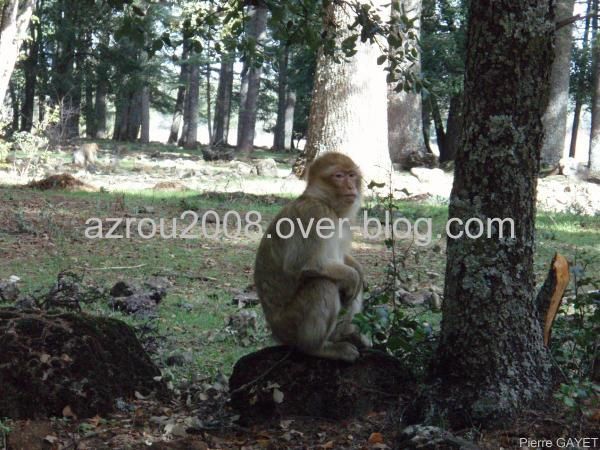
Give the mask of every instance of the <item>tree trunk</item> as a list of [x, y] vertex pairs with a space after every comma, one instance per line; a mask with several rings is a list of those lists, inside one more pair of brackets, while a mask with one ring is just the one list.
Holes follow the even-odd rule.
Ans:
[[125, 139], [130, 142], [133, 142], [137, 141], [140, 131], [142, 119], [142, 87], [137, 87], [135, 91], [131, 95], [131, 99], [129, 103], [129, 108]]
[[31, 40], [28, 46], [28, 54], [24, 64], [25, 85], [24, 100], [22, 111], [21, 124], [21, 130], [31, 132], [33, 126], [35, 97], [36, 93], [37, 76], [39, 60], [39, 50], [41, 38], [40, 26], [33, 24], [30, 25], [31, 35]]
[[[549, 165], [556, 165], [563, 156], [565, 144], [567, 121], [567, 112], [569, 97], [570, 68], [572, 37], [572, 25], [566, 25], [557, 31], [555, 45], [555, 57], [551, 74], [549, 103], [543, 118], [544, 134], [544, 140], [542, 146], [542, 162]], [[573, 16], [574, 0], [558, 0], [555, 7], [557, 21]]]
[[185, 99], [186, 87], [188, 83], [188, 76], [187, 61], [189, 54], [189, 39], [184, 39], [183, 47], [182, 51], [179, 81], [174, 114], [173, 115], [172, 123], [170, 133], [168, 140], [168, 144], [175, 144], [177, 141], [183, 117], [183, 113], [185, 105]]
[[196, 148], [197, 142], [199, 94], [200, 74], [200, 68], [198, 62], [194, 62], [189, 64], [189, 83], [186, 98], [184, 112], [184, 133], [180, 142], [183, 147], [190, 149]]
[[147, 85], [142, 88], [141, 97], [141, 127], [140, 142], [146, 144], [150, 143], [150, 89]]
[[85, 88], [85, 107], [84, 111], [85, 119], [85, 132], [87, 138], [94, 138], [96, 130], [95, 121], [95, 110], [93, 102], [94, 94], [92, 81], [90, 75], [90, 71], [86, 71]]
[[206, 101], [207, 125], [208, 131], [209, 143], [213, 142], [213, 133], [211, 111], [212, 108], [211, 103], [211, 66], [208, 61], [206, 64]]
[[[257, 104], [260, 85], [260, 80], [262, 72], [262, 65], [258, 67], [252, 61], [246, 72], [247, 92], [245, 96], [244, 103], [240, 105], [240, 109], [238, 127], [238, 138], [237, 147], [238, 151], [249, 152], [253, 150], [257, 111]], [[248, 26], [248, 36], [253, 39], [258, 43], [263, 42], [266, 36], [266, 29], [268, 10], [265, 4], [261, 1], [255, 6], [250, 6], [248, 12], [249, 19]]]
[[214, 127], [214, 134], [212, 144], [217, 146], [228, 142], [229, 123], [231, 111], [232, 92], [233, 80], [233, 69], [234, 59], [232, 55], [223, 55], [221, 63], [215, 108]]
[[[550, 1], [481, 0], [471, 3], [464, 88], [465, 135], [456, 157], [455, 178], [450, 200], [449, 217], [464, 220], [478, 218], [483, 220], [513, 218], [515, 233], [511, 239], [509, 227], [504, 228], [504, 238], [499, 237], [498, 224], [490, 228], [491, 238], [470, 239], [464, 236], [447, 240], [447, 260], [443, 312], [440, 341], [436, 357], [434, 375], [441, 381], [432, 397], [437, 411], [444, 411], [450, 427], [497, 425], [540, 399], [550, 389], [549, 356], [544, 344], [535, 301], [533, 264], [536, 186], [543, 133], [541, 118], [547, 106], [551, 66], [553, 58], [552, 37], [554, 27]], [[464, 229], [455, 224], [449, 230], [455, 234]], [[479, 227], [475, 226], [470, 231], [475, 234]]]
[[284, 150], [288, 151], [292, 149], [293, 141], [293, 130], [295, 110], [297, 96], [295, 91], [290, 90], [288, 85], [288, 91], [286, 99], [285, 117], [284, 124]]
[[448, 151], [446, 147], [446, 131], [445, 131], [437, 99], [434, 95], [429, 95], [429, 101], [431, 108], [437, 140], [440, 158], [440, 162], [444, 160], [442, 159], [446, 156]]
[[431, 104], [429, 100], [429, 95], [425, 96], [422, 92], [421, 94], [422, 110], [422, 129], [424, 144], [426, 149], [428, 153], [433, 153], [430, 144], [430, 135], [431, 117], [432, 113], [431, 108]]
[[[395, 83], [388, 86], [388, 137], [391, 160], [402, 165], [410, 154], [415, 153], [422, 156], [427, 153], [422, 130], [422, 102], [421, 93], [400, 91], [395, 92]], [[414, 24], [414, 29], [418, 36], [420, 32], [420, 22], [422, 0], [393, 0], [392, 3], [400, 3], [410, 18], [416, 17]], [[420, 76], [420, 54], [417, 62], [413, 64], [412, 71], [416, 76]], [[394, 10], [393, 17], [397, 14]]]
[[95, 137], [98, 139], [105, 139], [107, 136], [107, 104], [106, 100], [108, 92], [108, 79], [98, 79], [96, 91], [94, 110], [95, 109], [94, 117], [95, 125]]
[[[347, 154], [360, 166], [367, 180], [375, 178], [382, 180], [391, 169], [387, 138], [387, 87], [385, 71], [377, 63], [380, 52], [377, 46], [366, 43], [357, 42], [356, 53], [350, 58], [336, 63], [321, 50], [317, 59], [311, 107], [308, 123], [308, 132], [306, 147], [294, 164], [294, 172], [299, 176], [303, 176], [307, 165], [321, 152], [336, 151]], [[325, 12], [325, 24], [337, 24], [339, 44], [348, 36], [347, 26], [354, 22], [354, 14], [343, 4], [330, 4]], [[384, 0], [378, 0], [372, 3], [381, 9], [380, 15], [385, 18], [388, 3]]]
[[[593, 45], [592, 72], [593, 77], [592, 86], [591, 123], [588, 166], [593, 172], [600, 172], [600, 34], [598, 31], [598, 18], [595, 16], [593, 25], [594, 31]], [[594, 11], [598, 12], [597, 8], [598, 3], [596, 0]]]
[[284, 45], [279, 49], [278, 68], [278, 103], [276, 124], [274, 130], [274, 135], [273, 150], [277, 151], [281, 151], [286, 149], [285, 123], [287, 107], [287, 95], [288, 91], [287, 84], [287, 71], [289, 56], [289, 47]]
[[20, 45], [27, 35], [30, 20], [34, 10], [35, 0], [5, 0], [1, 11], [0, 24], [0, 64], [0, 104], [2, 106], [12, 73], [19, 54]]
[[447, 121], [445, 138], [444, 141], [444, 152], [440, 151], [440, 162], [451, 161], [455, 159], [458, 149], [462, 144], [463, 114], [462, 110], [463, 106], [462, 98], [463, 94], [462, 92], [451, 97]]
[[12, 123], [11, 128], [15, 131], [19, 129], [20, 107], [19, 94], [18, 96], [17, 88], [14, 81], [10, 79], [9, 84], [9, 90], [11, 102], [12, 116]]
[[[576, 152], [576, 148], [581, 111], [585, 95], [585, 87], [587, 75], [587, 57], [584, 56], [584, 60], [580, 62], [581, 64], [581, 68], [577, 80], [577, 85], [575, 89], [575, 103], [573, 121], [572, 130], [569, 153], [569, 157], [575, 158]], [[593, 0], [588, 0], [587, 3], [585, 26], [583, 37], [582, 50], [582, 55], [587, 55], [588, 44], [589, 40], [589, 32], [591, 20], [590, 15], [593, 8]]]

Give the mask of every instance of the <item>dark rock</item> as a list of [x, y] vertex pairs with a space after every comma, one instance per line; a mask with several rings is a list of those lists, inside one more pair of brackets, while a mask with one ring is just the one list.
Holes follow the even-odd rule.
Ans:
[[140, 288], [132, 284], [124, 281], [118, 281], [111, 289], [109, 294], [113, 297], [126, 297], [132, 295]]
[[159, 303], [166, 295], [168, 286], [170, 286], [170, 282], [165, 278], [155, 277], [144, 282], [144, 289], [135, 284], [123, 281], [117, 282], [110, 291], [112, 298], [109, 302], [109, 306], [128, 314], [134, 314], [149, 315], [153, 313]]
[[267, 348], [245, 356], [236, 363], [229, 384], [232, 406], [240, 415], [240, 420], [247, 422], [275, 419], [279, 416], [308, 416], [340, 419], [361, 416], [371, 411], [384, 410], [397, 403], [403, 392], [413, 392], [415, 388], [414, 378], [403, 367], [400, 361], [384, 353], [375, 351], [365, 351], [354, 364], [309, 356], [293, 350], [285, 346]]
[[12, 302], [16, 301], [19, 296], [20, 291], [17, 285], [17, 283], [9, 280], [10, 281], [4, 281], [0, 282], [0, 300], [7, 302]]
[[146, 395], [155, 390], [162, 395], [166, 392], [164, 386], [153, 379], [161, 374], [141, 346], [131, 328], [123, 322], [115, 319], [89, 316], [81, 313], [46, 313], [5, 308], [0, 310], [0, 393], [0, 416], [16, 419], [62, 416], [64, 408], [68, 406], [77, 417], [82, 418], [104, 415], [114, 409], [114, 399], [132, 397], [136, 391]]

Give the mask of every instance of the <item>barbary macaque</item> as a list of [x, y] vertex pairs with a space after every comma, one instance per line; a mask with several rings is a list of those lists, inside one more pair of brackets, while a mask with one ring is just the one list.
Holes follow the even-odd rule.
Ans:
[[83, 143], [78, 149], [73, 152], [72, 163], [78, 166], [87, 168], [94, 167], [96, 163], [97, 154], [99, 150], [98, 144], [94, 143]]
[[316, 159], [308, 169], [308, 182], [305, 190], [301, 196], [283, 208], [270, 225], [262, 239], [256, 257], [254, 278], [258, 294], [266, 319], [275, 339], [284, 344], [293, 346], [310, 355], [353, 362], [359, 357], [358, 347], [368, 347], [372, 344], [352, 323], [353, 316], [362, 310], [363, 271], [359, 263], [349, 254], [351, 243], [350, 219], [356, 215], [361, 203], [361, 173], [355, 163], [346, 155], [330, 152]]

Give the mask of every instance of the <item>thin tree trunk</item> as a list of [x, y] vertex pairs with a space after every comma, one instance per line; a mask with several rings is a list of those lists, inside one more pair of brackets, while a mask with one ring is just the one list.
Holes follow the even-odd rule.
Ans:
[[455, 159], [458, 149], [462, 144], [462, 137], [463, 117], [462, 113], [463, 103], [462, 98], [463, 94], [462, 92], [451, 97], [444, 140], [443, 153], [440, 149], [440, 162], [451, 161]]
[[280, 50], [278, 61], [278, 103], [276, 124], [274, 130], [273, 150], [280, 151], [285, 150], [286, 146], [285, 123], [286, 118], [288, 89], [287, 84], [287, 71], [289, 56], [289, 47], [284, 46]]
[[[389, 149], [392, 162], [403, 165], [410, 154], [423, 155], [427, 153], [422, 130], [422, 101], [420, 93], [403, 91], [395, 92], [395, 84], [390, 84], [388, 90], [388, 131]], [[392, 3], [399, 3], [403, 6], [406, 13], [410, 18], [416, 18], [414, 25], [414, 30], [419, 36], [420, 30], [422, 0], [392, 0]], [[420, 76], [420, 55], [411, 70], [416, 76]], [[395, 9], [391, 14], [397, 18], [398, 14]]]
[[247, 101], [248, 92], [249, 70], [249, 66], [246, 60], [242, 68], [241, 74], [240, 89], [239, 98], [240, 98], [238, 114], [238, 121], [237, 132], [236, 145], [238, 146], [242, 139], [242, 130], [241, 121], [245, 114], [245, 110]]
[[85, 120], [86, 138], [92, 138], [96, 135], [95, 110], [93, 102], [94, 96], [93, 85], [91, 77], [91, 70], [86, 70], [85, 87]]
[[[555, 55], [551, 76], [549, 105], [543, 117], [544, 139], [542, 147], [542, 162], [549, 165], [556, 165], [563, 156], [565, 144], [567, 121], [567, 111], [569, 96], [570, 67], [572, 39], [572, 24], [563, 27], [556, 32]], [[558, 0], [555, 5], [557, 21], [573, 16], [574, 0]]]
[[168, 144], [175, 144], [177, 141], [182, 122], [185, 103], [185, 99], [186, 87], [189, 81], [188, 78], [187, 60], [189, 55], [189, 39], [184, 39], [183, 47], [182, 51], [180, 71], [178, 88], [175, 106], [170, 133], [168, 140]]
[[[311, 107], [308, 123], [308, 133], [306, 147], [294, 164], [294, 172], [299, 176], [303, 176], [307, 165], [322, 152], [337, 151], [349, 155], [361, 168], [367, 181], [373, 179], [384, 180], [391, 167], [387, 138], [387, 86], [385, 73], [377, 63], [380, 52], [376, 45], [358, 42], [356, 48], [356, 53], [349, 59], [337, 63], [320, 50], [316, 67]], [[339, 33], [337, 37], [340, 43], [349, 35], [348, 26], [353, 23], [354, 15], [345, 5], [330, 3], [325, 12], [324, 24], [337, 24]], [[375, 6], [381, 8], [380, 15], [384, 18], [389, 4], [384, 0], [374, 1]]]
[[107, 136], [107, 104], [106, 100], [108, 92], [108, 80], [99, 78], [97, 84], [94, 109], [95, 133], [95, 137], [99, 139], [105, 139]]
[[284, 150], [291, 150], [293, 145], [293, 130], [295, 110], [297, 96], [295, 91], [289, 90], [287, 94], [286, 102], [284, 126]]
[[440, 157], [440, 161], [442, 161], [442, 155], [445, 155], [447, 153], [446, 144], [446, 133], [444, 129], [444, 125], [442, 119], [437, 99], [434, 95], [429, 95], [429, 103], [431, 107], [432, 114], [436, 136]]
[[141, 127], [140, 142], [146, 144], [150, 142], [150, 89], [147, 85], [143, 87], [141, 94]]
[[184, 126], [185, 134], [183, 137], [183, 147], [190, 149], [196, 148], [197, 142], [198, 118], [199, 89], [200, 79], [200, 68], [198, 62], [190, 63], [189, 82], [188, 91], [186, 97], [186, 104], [184, 116]]
[[231, 109], [233, 78], [233, 68], [234, 58], [230, 55], [223, 55], [221, 63], [215, 108], [214, 127], [214, 134], [212, 144], [215, 145], [227, 144], [228, 140], [229, 124]]
[[9, 83], [9, 90], [11, 102], [12, 114], [12, 123], [11, 128], [15, 131], [19, 129], [20, 109], [20, 105], [19, 96], [17, 90], [16, 84], [12, 79]]
[[[251, 63], [246, 72], [247, 82], [247, 91], [244, 104], [240, 106], [240, 111], [238, 127], [238, 133], [239, 139], [237, 143], [237, 147], [238, 151], [249, 152], [253, 150], [257, 112], [257, 105], [260, 83], [262, 72], [262, 66], [257, 67]], [[258, 43], [263, 42], [266, 36], [266, 29], [268, 10], [264, 3], [261, 1], [255, 6], [249, 6], [248, 16], [250, 17], [248, 25], [248, 35], [256, 40]]]
[[[575, 91], [575, 103], [573, 121], [572, 130], [569, 153], [569, 157], [574, 158], [576, 154], [576, 149], [580, 118], [581, 111], [585, 95], [585, 86], [587, 75], [587, 57], [581, 62], [581, 69], [577, 81], [577, 85]], [[593, 0], [588, 0], [587, 3], [585, 26], [583, 37], [582, 50], [583, 55], [587, 55], [588, 44], [589, 40], [589, 33], [591, 20], [590, 15], [593, 8]]]
[[35, 4], [35, 0], [4, 0], [0, 20], [0, 62], [0, 105], [4, 104], [3, 103], [12, 73], [19, 54], [20, 45], [26, 37], [31, 17], [33, 13]]
[[211, 68], [210, 63], [207, 62], [206, 67], [206, 94], [207, 116], [207, 125], [208, 129], [209, 143], [213, 141], [213, 132], [212, 125], [211, 108], [212, 110], [211, 101], [211, 84], [210, 80], [211, 74]]
[[21, 130], [29, 132], [33, 129], [34, 109], [39, 59], [39, 49], [41, 37], [39, 26], [35, 24], [30, 24], [31, 36], [31, 40], [28, 46], [28, 55], [24, 65], [25, 84], [24, 101], [22, 111]]
[[[504, 238], [499, 233], [500, 225], [483, 227], [492, 237], [470, 238], [464, 235], [455, 239], [448, 238], [443, 315], [433, 377], [440, 380], [431, 397], [436, 411], [441, 411], [450, 427], [497, 425], [530, 406], [545, 407], [543, 399], [550, 388], [550, 359], [544, 344], [534, 292], [535, 285], [533, 267], [536, 187], [543, 132], [541, 119], [547, 105], [551, 67], [553, 58], [552, 39], [554, 24], [549, 1], [481, 0], [471, 3], [465, 81], [465, 135], [457, 153], [454, 184], [450, 198], [449, 217], [460, 219], [464, 225], [468, 219], [514, 219], [514, 237], [510, 237], [510, 227], [504, 227]], [[454, 223], [449, 230], [454, 235], [466, 229]], [[480, 227], [475, 226], [469, 230], [475, 234]]]
[[595, 14], [592, 25], [593, 31], [593, 45], [592, 68], [592, 73], [593, 77], [592, 86], [593, 91], [591, 109], [591, 124], [589, 148], [588, 163], [588, 167], [595, 172], [600, 172], [600, 34], [598, 31], [598, 1], [594, 0], [594, 8]]

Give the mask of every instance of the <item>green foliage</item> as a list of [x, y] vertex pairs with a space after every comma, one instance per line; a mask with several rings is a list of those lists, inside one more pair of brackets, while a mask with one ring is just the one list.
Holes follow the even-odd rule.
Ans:
[[600, 343], [598, 339], [600, 335], [600, 278], [587, 270], [598, 258], [581, 254], [575, 259], [571, 272], [574, 287], [572, 296], [567, 297], [555, 322], [553, 329], [551, 347], [552, 353], [565, 379], [556, 395], [568, 407], [585, 413], [598, 406], [598, 395], [600, 391], [600, 385], [592, 381], [600, 371], [596, 365], [600, 363]]

